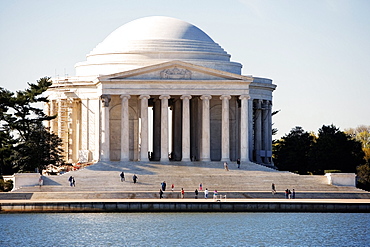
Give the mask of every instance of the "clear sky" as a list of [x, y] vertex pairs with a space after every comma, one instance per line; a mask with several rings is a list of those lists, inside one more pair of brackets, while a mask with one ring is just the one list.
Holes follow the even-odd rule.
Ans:
[[87, 54], [110, 33], [122, 25], [137, 18], [158, 15], [174, 17], [191, 23], [200, 28], [231, 55], [231, 60], [243, 64], [243, 74], [272, 79], [277, 88], [274, 93], [273, 106], [274, 110], [281, 110], [273, 119], [274, 125], [279, 131], [277, 137], [283, 136], [296, 126], [301, 126], [304, 130], [316, 132], [323, 125], [333, 124], [342, 130], [364, 124], [370, 126], [370, 1], [364, 0], [221, 0], [100, 0], [0, 0], [0, 86], [13, 91], [27, 88], [27, 82], [34, 82], [42, 76], [53, 76], [75, 75], [74, 64], [85, 60]]

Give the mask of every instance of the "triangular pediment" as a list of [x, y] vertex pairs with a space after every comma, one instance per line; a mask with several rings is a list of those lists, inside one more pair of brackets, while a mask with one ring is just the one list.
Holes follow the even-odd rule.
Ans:
[[140, 68], [122, 72], [108, 75], [104, 75], [99, 77], [99, 81], [109, 81], [116, 80], [120, 81], [125, 80], [230, 80], [253, 81], [252, 77], [235, 74], [219, 70], [209, 68], [180, 61], [172, 61]]

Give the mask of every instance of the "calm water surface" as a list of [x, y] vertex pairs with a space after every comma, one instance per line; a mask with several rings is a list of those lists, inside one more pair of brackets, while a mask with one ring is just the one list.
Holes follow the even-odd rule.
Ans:
[[140, 214], [132, 213], [106, 213], [82, 214], [75, 213], [73, 214], [14, 214], [0, 215], [0, 246], [117, 246], [370, 246], [370, 214], [310, 213], [144, 213]]

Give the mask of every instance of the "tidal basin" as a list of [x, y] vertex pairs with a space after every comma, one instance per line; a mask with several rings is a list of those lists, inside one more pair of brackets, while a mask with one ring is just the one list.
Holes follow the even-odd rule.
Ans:
[[370, 214], [366, 213], [72, 213], [52, 213], [48, 214], [0, 214], [0, 220], [2, 227], [0, 234], [0, 246], [137, 246], [367, 246], [370, 242]]

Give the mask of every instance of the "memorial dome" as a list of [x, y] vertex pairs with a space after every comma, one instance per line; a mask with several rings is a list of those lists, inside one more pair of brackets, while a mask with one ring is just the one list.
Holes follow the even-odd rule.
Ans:
[[178, 60], [202, 66], [238, 74], [241, 74], [241, 64], [230, 62], [230, 55], [219, 45], [212, 40], [207, 34], [197, 27], [187, 22], [175, 18], [159, 16], [153, 16], [138, 19], [130, 22], [118, 28], [109, 35], [87, 55], [87, 61], [76, 64], [76, 73], [78, 76], [116, 73], [173, 60]]

